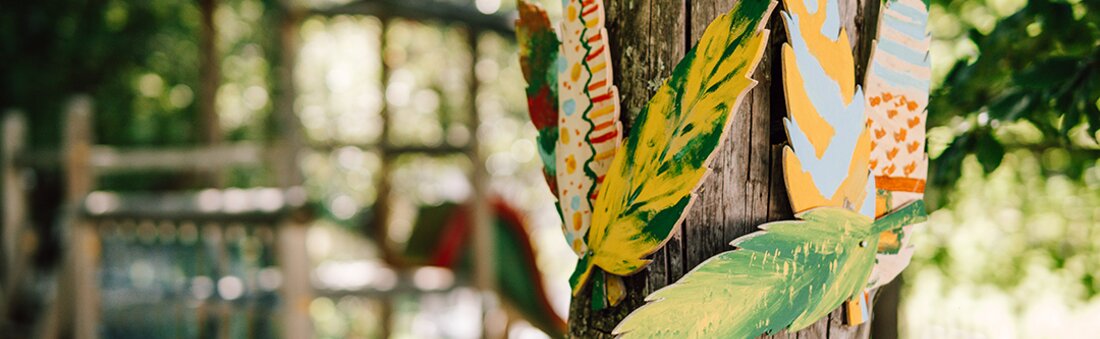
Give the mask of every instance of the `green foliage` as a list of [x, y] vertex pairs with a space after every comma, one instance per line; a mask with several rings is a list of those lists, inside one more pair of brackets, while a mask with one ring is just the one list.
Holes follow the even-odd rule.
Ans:
[[[199, 93], [200, 27], [202, 15], [197, 2], [182, 0], [133, 1], [102, 0], [77, 2], [66, 1], [12, 2], [0, 12], [0, 55], [10, 56], [0, 63], [0, 110], [21, 109], [30, 119], [32, 143], [38, 147], [55, 148], [61, 137], [64, 103], [74, 95], [87, 94], [93, 97], [95, 106], [97, 142], [116, 145], [175, 145], [191, 143], [198, 139], [197, 122]], [[267, 87], [268, 62], [264, 61], [257, 67], [252, 67], [257, 59], [267, 59], [273, 48], [256, 48], [270, 44], [270, 24], [273, 0], [231, 0], [221, 2], [215, 19], [220, 31], [219, 53], [224, 56], [223, 84]], [[227, 137], [234, 138], [242, 133], [235, 130], [226, 130]], [[245, 75], [242, 71], [260, 75]]]
[[[5, 114], [14, 108], [28, 116], [32, 148], [53, 149], [59, 146], [63, 134], [65, 103], [75, 95], [90, 95], [94, 101], [96, 143], [123, 146], [176, 146], [196, 143], [201, 134], [198, 115], [200, 96], [200, 43], [202, 15], [198, 2], [186, 0], [165, 0], [143, 1], [103, 0], [78, 2], [67, 1], [15, 2], [0, 10], [0, 55], [11, 56], [0, 63], [0, 110]], [[218, 90], [217, 109], [222, 116], [221, 126], [226, 140], [260, 139], [268, 135], [267, 115], [272, 97], [270, 82], [274, 53], [274, 31], [264, 27], [274, 27], [274, 0], [226, 0], [217, 2], [214, 18], [217, 29], [217, 52], [221, 60], [221, 84]], [[140, 173], [105, 177], [99, 187], [124, 190], [159, 188], [182, 185], [181, 181], [162, 173]], [[250, 185], [262, 178], [253, 172], [232, 174], [233, 184]]]
[[917, 248], [910, 268], [905, 272], [904, 321], [903, 337], [936, 337], [948, 333], [969, 337], [1088, 337], [1095, 333], [1088, 328], [1100, 308], [1100, 286], [1095, 278], [1100, 262], [1097, 250], [1100, 215], [1095, 207], [1100, 203], [1100, 153], [1096, 144], [1100, 115], [1097, 108], [1099, 74], [1100, 2], [1088, 0], [932, 0], [933, 74], [939, 77], [930, 105], [929, 150], [933, 157], [929, 198], [951, 197], [912, 240]]
[[[62, 106], [73, 94], [84, 93], [95, 96], [100, 128], [116, 132], [98, 136], [105, 142], [122, 142], [128, 140], [153, 139], [163, 142], [190, 138], [190, 131], [170, 131], [160, 127], [168, 124], [170, 120], [189, 120], [196, 114], [193, 105], [160, 114], [137, 116], [131, 112], [160, 105], [156, 100], [146, 100], [137, 89], [143, 85], [148, 89], [161, 89], [183, 83], [195, 89], [198, 79], [196, 69], [198, 53], [197, 44], [199, 16], [196, 4], [185, 1], [97, 1], [83, 2], [50, 1], [9, 3], [0, 14], [0, 54], [19, 57], [6, 59], [0, 66], [0, 109], [19, 108], [26, 112], [32, 126], [35, 145], [55, 145], [60, 139]], [[142, 77], [151, 73], [153, 77]]]
[[[975, 154], [986, 174], [998, 169], [1007, 150], [1026, 149], [1041, 153], [1054, 149], [1071, 150], [1067, 166], [1047, 167], [1047, 171], [1079, 178], [1100, 152], [1096, 144], [1097, 133], [1100, 129], [1100, 49], [1100, 1], [1029, 0], [1023, 7], [998, 21], [991, 21], [1008, 1], [933, 1], [933, 15], [941, 17], [932, 22], [933, 35], [940, 46], [953, 43], [957, 46], [973, 43], [975, 57], [958, 59], [933, 91], [929, 112], [930, 135], [940, 134], [947, 145], [938, 156], [933, 144], [932, 184], [941, 189], [950, 187], [960, 177], [962, 161], [969, 155]], [[966, 30], [951, 25], [969, 25]], [[936, 58], [952, 58], [936, 54]]]
[[1062, 176], [1045, 176], [1049, 156], [1036, 155], [1030, 150], [1020, 149], [1007, 152], [999, 169], [987, 175], [979, 162], [972, 158], [961, 162], [962, 176], [953, 188], [950, 204], [932, 214], [924, 229], [915, 233], [913, 242], [917, 245], [911, 267], [905, 271], [906, 291], [902, 297], [908, 337], [941, 337], [945, 328], [960, 337], [1025, 338], [1047, 337], [1052, 338], [1091, 337], [1080, 332], [1092, 325], [1100, 308], [1100, 233], [1100, 164], [1094, 159], [1092, 168], [1085, 171], [1080, 180]]

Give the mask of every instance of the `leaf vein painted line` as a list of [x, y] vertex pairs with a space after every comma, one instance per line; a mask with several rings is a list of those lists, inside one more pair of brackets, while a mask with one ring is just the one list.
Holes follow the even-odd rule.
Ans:
[[569, 140], [563, 139], [558, 142], [557, 167], [566, 169], [557, 172], [557, 186], [561, 188], [558, 194], [560, 199], [577, 203], [562, 205], [567, 240], [579, 256], [588, 252], [584, 237], [590, 227], [593, 197], [599, 196], [598, 184], [605, 175], [612, 159], [608, 154], [613, 154], [621, 139], [617, 90], [613, 84], [610, 63], [610, 55], [607, 51], [606, 34], [602, 4], [598, 1], [563, 0], [565, 17], [561, 25], [562, 37], [561, 54], [565, 64], [559, 75], [559, 100], [565, 110], [558, 116], [562, 134], [574, 134], [579, 139]]

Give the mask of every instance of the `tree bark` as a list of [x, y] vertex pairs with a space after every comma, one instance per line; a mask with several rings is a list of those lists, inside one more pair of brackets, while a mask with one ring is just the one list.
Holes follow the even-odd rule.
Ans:
[[[643, 271], [624, 279], [627, 290], [626, 298], [619, 306], [594, 312], [589, 307], [590, 285], [573, 298], [570, 310], [570, 336], [578, 338], [610, 338], [612, 330], [624, 317], [644, 303], [645, 296], [676, 281], [687, 272], [711, 256], [732, 249], [729, 242], [738, 237], [755, 231], [757, 226], [766, 222], [793, 218], [781, 170], [781, 152], [787, 140], [781, 119], [787, 115], [781, 81], [780, 48], [788, 38], [779, 16], [784, 4], [780, 1], [767, 26], [770, 31], [769, 46], [754, 76], [759, 83], [745, 99], [737, 113], [733, 115], [728, 137], [711, 163], [712, 172], [698, 191], [696, 201], [685, 219], [666, 246], [651, 256], [653, 262]], [[607, 26], [614, 64], [615, 82], [621, 93], [623, 121], [628, 133], [634, 118], [690, 47], [695, 44], [711, 21], [732, 8], [735, 2], [727, 0], [603, 0], [607, 13]], [[878, 0], [840, 0], [841, 14], [856, 56], [857, 79], [862, 79], [870, 44], [860, 38], [867, 22], [877, 22]], [[766, 338], [868, 338], [869, 324], [855, 327], [843, 325], [843, 310], [837, 310], [814, 325], [795, 333], [780, 332]]]

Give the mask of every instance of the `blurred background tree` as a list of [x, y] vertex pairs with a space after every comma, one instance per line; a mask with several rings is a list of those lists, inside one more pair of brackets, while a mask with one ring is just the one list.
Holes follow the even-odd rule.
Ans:
[[929, 150], [932, 160], [928, 197], [936, 208], [925, 230], [916, 235], [917, 252], [912, 265], [905, 273], [900, 334], [904, 337], [953, 337], [1033, 338], [1091, 337], [1100, 329], [1092, 320], [1100, 316], [1100, 282], [1095, 278], [1100, 269], [1100, 148], [1097, 143], [1100, 120], [1100, 2], [1085, 0], [988, 0], [972, 1], [931, 0], [930, 24], [934, 80], [929, 116]]
[[934, 185], [947, 189], [959, 179], [964, 157], [974, 155], [988, 174], [999, 167], [1006, 152], [1025, 148], [1044, 158], [1043, 173], [1080, 179], [1100, 155], [1097, 139], [1100, 128], [1100, 15], [1100, 1], [1016, 0], [954, 1], [934, 0], [932, 6], [930, 28], [935, 40], [932, 52], [939, 81], [935, 87], [929, 111], [934, 162], [931, 176]]

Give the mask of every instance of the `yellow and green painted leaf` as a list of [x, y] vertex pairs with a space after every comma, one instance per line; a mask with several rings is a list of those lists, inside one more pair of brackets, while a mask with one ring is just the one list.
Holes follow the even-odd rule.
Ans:
[[[599, 193], [599, 184], [603, 181], [622, 138], [619, 94], [613, 82], [611, 55], [605, 24], [606, 17], [601, 1], [585, 0], [563, 0], [562, 41], [558, 61], [557, 75], [558, 111], [556, 125], [558, 138], [555, 145], [555, 176], [553, 186], [559, 199], [558, 207], [563, 219], [563, 230], [567, 242], [578, 255], [583, 256], [587, 249], [585, 238], [591, 223], [592, 205]], [[624, 294], [616, 290], [623, 285], [619, 276], [600, 276], [606, 283], [593, 291], [594, 308], [618, 304]]]
[[587, 234], [588, 251], [580, 260], [571, 280], [575, 292], [579, 291], [595, 267], [615, 275], [631, 275], [649, 264], [646, 257], [661, 247], [672, 234], [693, 200], [693, 192], [700, 184], [708, 171], [709, 160], [724, 137], [730, 116], [736, 112], [743, 97], [756, 83], [750, 78], [762, 56], [768, 32], [762, 28], [775, 5], [775, 1], [741, 1], [730, 12], [720, 16], [709, 25], [697, 45], [690, 50], [636, 118], [633, 129], [615, 156], [595, 202], [591, 227]]
[[626, 338], [751, 338], [785, 329], [798, 330], [813, 324], [852, 297], [861, 294], [873, 265], [879, 235], [925, 219], [924, 202], [916, 201], [879, 220], [843, 208], [827, 207], [815, 208], [796, 215], [801, 220], [773, 222], [760, 226], [761, 231], [738, 238], [732, 243], [737, 249], [719, 254], [702, 263], [675, 283], [653, 293], [646, 298], [647, 304], [631, 313], [614, 329], [613, 334]]

